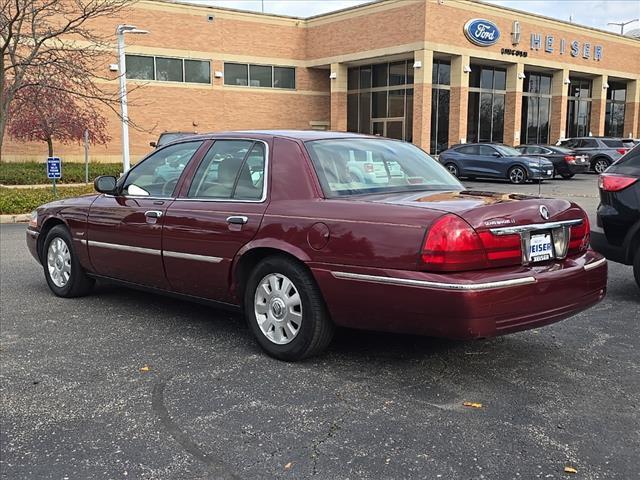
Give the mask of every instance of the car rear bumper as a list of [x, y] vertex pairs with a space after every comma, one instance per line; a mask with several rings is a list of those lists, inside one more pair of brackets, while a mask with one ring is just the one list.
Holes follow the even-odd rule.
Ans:
[[590, 243], [592, 248], [608, 259], [617, 263], [628, 264], [626, 252], [625, 248], [622, 246], [613, 245], [608, 241], [603, 231], [591, 230], [590, 235]]
[[419, 334], [458, 339], [490, 337], [533, 328], [559, 321], [588, 308], [602, 300], [606, 292], [607, 272], [606, 260], [596, 252], [589, 251], [581, 256], [534, 266], [490, 271], [438, 275], [433, 273], [369, 269], [352, 270], [311, 266], [321, 288], [334, 322], [346, 327]]

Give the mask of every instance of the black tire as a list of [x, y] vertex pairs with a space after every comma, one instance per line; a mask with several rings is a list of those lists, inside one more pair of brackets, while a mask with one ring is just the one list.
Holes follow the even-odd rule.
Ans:
[[445, 169], [446, 167], [448, 171], [457, 178], [459, 178], [459, 171], [458, 167], [454, 164], [449, 162], [445, 164]]
[[639, 247], [635, 254], [633, 265], [634, 278], [639, 288], [640, 288], [640, 249]]
[[527, 179], [527, 171], [522, 167], [517, 165], [510, 168], [508, 172], [508, 178], [511, 183], [516, 184], [522, 184], [526, 183]]
[[[54, 294], [60, 297], [69, 298], [84, 296], [91, 292], [95, 284], [95, 280], [87, 276], [85, 271], [79, 262], [73, 247], [71, 236], [67, 228], [62, 225], [57, 225], [50, 230], [46, 236], [41, 254], [41, 262], [43, 266], [45, 278], [49, 287]], [[70, 271], [68, 279], [64, 285], [57, 285], [52, 276], [49, 270], [48, 254], [51, 243], [58, 239], [62, 240], [68, 250], [70, 258], [68, 264], [70, 267]]]
[[567, 180], [572, 178], [576, 175], [573, 173], [562, 173], [561, 176], [563, 179]]
[[[261, 261], [253, 270], [248, 280], [244, 295], [244, 312], [248, 325], [260, 346], [271, 356], [278, 359], [288, 361], [296, 361], [319, 354], [326, 349], [332, 339], [335, 327], [329, 316], [328, 312], [320, 291], [313, 278], [304, 266], [296, 262], [280, 256], [272, 256]], [[267, 337], [267, 333], [263, 333], [256, 314], [256, 297], [257, 291], [263, 281], [271, 275], [278, 275], [283, 276], [290, 280], [297, 291], [301, 302], [300, 312], [301, 316], [297, 333], [285, 344], [279, 344]], [[269, 305], [265, 303], [266, 308], [273, 315]], [[266, 318], [270, 318], [267, 312]]]
[[604, 172], [609, 166], [612, 162], [608, 159], [603, 157], [597, 157], [591, 161], [591, 167], [593, 171], [599, 174]]

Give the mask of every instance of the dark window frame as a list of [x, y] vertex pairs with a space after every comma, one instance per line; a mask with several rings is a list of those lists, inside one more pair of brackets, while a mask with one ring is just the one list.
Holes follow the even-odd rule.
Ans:
[[[267, 64], [243, 62], [223, 61], [223, 86], [261, 89], [295, 90], [297, 90], [297, 67], [286, 65]], [[226, 73], [227, 65], [233, 65], [246, 66], [247, 72], [247, 85], [240, 85], [227, 83], [227, 77]], [[271, 69], [271, 86], [251, 86], [251, 67], [267, 67]], [[293, 79], [294, 83], [293, 87], [286, 87], [274, 86], [275, 80], [275, 70], [276, 68], [293, 70]]]

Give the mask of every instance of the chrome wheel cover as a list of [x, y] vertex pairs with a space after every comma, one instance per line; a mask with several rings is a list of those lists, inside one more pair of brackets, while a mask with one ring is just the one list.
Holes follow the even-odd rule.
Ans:
[[594, 168], [595, 172], [599, 174], [604, 172], [608, 167], [608, 162], [605, 160], [599, 160], [595, 162]]
[[519, 184], [524, 182], [525, 178], [525, 174], [524, 170], [518, 167], [515, 168], [510, 171], [510, 180], [514, 183]]
[[258, 284], [254, 298], [254, 310], [257, 323], [264, 336], [274, 344], [283, 345], [290, 343], [299, 333], [302, 321], [302, 303], [298, 290], [290, 279], [280, 273], [273, 273], [265, 276]]
[[71, 254], [67, 244], [62, 238], [58, 237], [53, 239], [49, 245], [47, 255], [47, 266], [50, 277], [55, 286], [62, 288], [68, 284], [71, 274]]
[[457, 177], [458, 175], [458, 171], [456, 166], [452, 164], [448, 164], [446, 167], [449, 172], [453, 175]]

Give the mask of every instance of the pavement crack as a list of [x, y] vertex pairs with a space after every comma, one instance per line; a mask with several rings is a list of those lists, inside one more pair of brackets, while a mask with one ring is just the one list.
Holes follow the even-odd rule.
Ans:
[[231, 471], [220, 459], [216, 458], [211, 455], [204, 452], [197, 443], [190, 438], [174, 421], [171, 417], [166, 407], [164, 399], [164, 393], [167, 382], [159, 382], [154, 385], [152, 392], [152, 409], [173, 439], [188, 453], [195, 458], [206, 465], [208, 472], [212, 478], [224, 480], [240, 480], [240, 477]]

